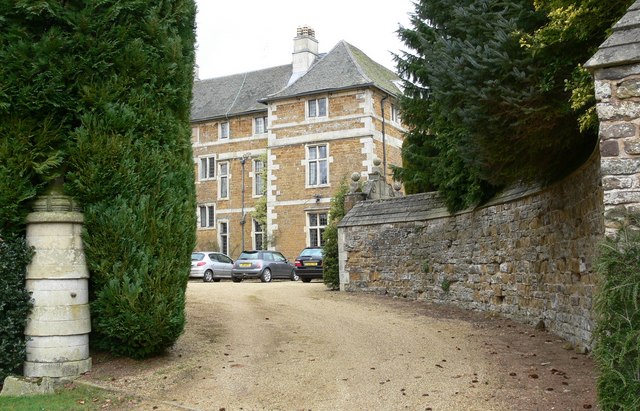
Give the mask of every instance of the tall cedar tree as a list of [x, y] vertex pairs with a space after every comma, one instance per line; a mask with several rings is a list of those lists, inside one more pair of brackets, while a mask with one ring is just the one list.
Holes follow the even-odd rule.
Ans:
[[[580, 117], [589, 112], [589, 103], [575, 94], [572, 102], [572, 86], [584, 88], [584, 75], [576, 69], [591, 55], [606, 36], [605, 29], [620, 17], [619, 7], [596, 6], [605, 22], [574, 35], [559, 35], [552, 28], [564, 23], [548, 16], [562, 4], [588, 2], [540, 1], [535, 4], [530, 0], [464, 0], [453, 5], [447, 0], [417, 1], [410, 28], [400, 28], [399, 35], [410, 51], [397, 57], [398, 68], [405, 81], [405, 97], [402, 102], [403, 118], [410, 130], [403, 146], [404, 168], [396, 168], [394, 175], [403, 181], [409, 192], [437, 190], [443, 194], [450, 210], [458, 210], [485, 201], [505, 186], [517, 183], [548, 183], [565, 175], [584, 161], [594, 148], [598, 130]], [[582, 18], [592, 18], [591, 12], [584, 12]]]
[[[72, 0], [68, 1], [4, 2], [0, 5], [0, 35], [3, 47], [0, 51], [0, 155], [3, 159], [0, 173], [14, 179], [21, 192], [0, 205], [0, 211], [8, 213], [12, 220], [2, 220], [11, 229], [20, 225], [30, 198], [46, 189], [47, 183], [57, 176], [64, 176], [64, 191], [80, 200], [85, 212], [84, 244], [91, 277], [92, 345], [120, 354], [140, 358], [161, 352], [174, 343], [184, 329], [184, 298], [190, 262], [189, 257], [195, 243], [195, 196], [189, 125], [189, 114], [193, 76], [195, 30], [195, 5], [193, 0], [163, 0], [151, 3], [141, 0]], [[11, 197], [2, 192], [0, 199]]]

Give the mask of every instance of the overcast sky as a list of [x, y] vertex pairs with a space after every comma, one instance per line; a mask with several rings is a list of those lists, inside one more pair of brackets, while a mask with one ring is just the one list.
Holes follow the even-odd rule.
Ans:
[[363, 51], [374, 60], [393, 70], [395, 66], [390, 53], [405, 49], [395, 32], [399, 26], [409, 26], [409, 14], [415, 9], [411, 0], [398, 0], [379, 2], [368, 0], [326, 0], [306, 2], [298, 0], [277, 0], [273, 1], [255, 0], [196, 0], [198, 8], [197, 23], [197, 46], [196, 63], [199, 67], [199, 77], [203, 79], [256, 70], [291, 63], [294, 39], [297, 27], [306, 25], [314, 29], [321, 53], [330, 51], [340, 40], [344, 40]]

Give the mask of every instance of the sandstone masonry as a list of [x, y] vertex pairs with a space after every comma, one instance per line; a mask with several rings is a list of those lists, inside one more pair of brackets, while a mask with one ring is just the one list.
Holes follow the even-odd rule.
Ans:
[[456, 305], [469, 309], [493, 312], [524, 322], [535, 324], [542, 320], [548, 329], [577, 345], [590, 346], [593, 321], [591, 313], [595, 283], [593, 265], [597, 245], [602, 237], [602, 194], [599, 184], [599, 156], [596, 152], [590, 162], [563, 182], [544, 190], [522, 188], [505, 193], [486, 206], [452, 215], [447, 212], [443, 202], [435, 192], [392, 199], [359, 202], [340, 223], [341, 266], [341, 289], [347, 291], [363, 291]]

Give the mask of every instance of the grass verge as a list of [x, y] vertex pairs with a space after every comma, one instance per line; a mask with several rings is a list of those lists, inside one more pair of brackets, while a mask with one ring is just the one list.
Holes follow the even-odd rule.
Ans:
[[7, 411], [66, 411], [89, 410], [121, 409], [125, 405], [137, 402], [134, 398], [128, 397], [109, 391], [94, 387], [73, 383], [67, 383], [58, 388], [55, 394], [40, 395], [19, 397], [0, 396], [0, 410]]

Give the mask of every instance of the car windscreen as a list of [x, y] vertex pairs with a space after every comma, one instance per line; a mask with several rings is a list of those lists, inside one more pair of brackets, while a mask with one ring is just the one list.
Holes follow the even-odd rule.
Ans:
[[191, 261], [200, 261], [204, 259], [205, 254], [203, 253], [192, 253], [191, 256]]
[[259, 252], [242, 252], [238, 258], [238, 259], [243, 260], [253, 260], [258, 259]]
[[316, 249], [305, 249], [301, 252], [300, 256], [303, 257], [303, 256], [308, 257], [322, 258], [322, 251], [321, 247]]

